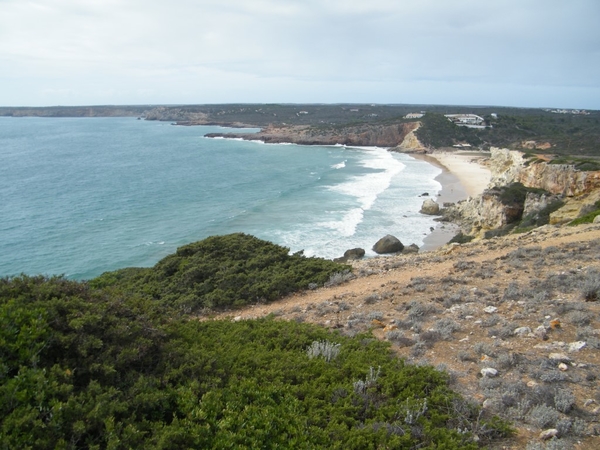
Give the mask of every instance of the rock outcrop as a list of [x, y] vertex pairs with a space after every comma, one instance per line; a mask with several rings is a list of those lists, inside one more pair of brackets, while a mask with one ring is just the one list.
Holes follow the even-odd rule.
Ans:
[[563, 207], [550, 214], [550, 224], [562, 224], [571, 221], [588, 213], [595, 209], [595, 204], [600, 201], [600, 188], [587, 194], [567, 199]]
[[[540, 160], [533, 162], [528, 162], [523, 153], [506, 149], [492, 148], [488, 166], [491, 172], [490, 186], [481, 195], [448, 207], [443, 212], [445, 218], [459, 223], [470, 236], [482, 236], [487, 231], [500, 228], [517, 221], [524, 217], [535, 215], [558, 201], [564, 201], [564, 206], [549, 215], [549, 223], [554, 224], [568, 222], [592, 210], [594, 204], [600, 200], [600, 172], [586, 172], [578, 171], [571, 165], [553, 165]], [[519, 201], [508, 201], [502, 191], [518, 182], [527, 188], [539, 189], [546, 192], [529, 192]]]
[[523, 210], [522, 206], [507, 205], [500, 200], [499, 191], [491, 190], [487, 190], [478, 196], [459, 203], [449, 208], [444, 212], [444, 216], [449, 220], [459, 223], [468, 235], [477, 236], [481, 236], [487, 231], [501, 228], [508, 224], [513, 222], [522, 216]]
[[549, 164], [543, 161], [535, 161], [528, 164], [523, 153], [506, 149], [492, 148], [489, 163], [489, 167], [492, 174], [490, 186], [504, 186], [518, 181], [527, 187], [543, 189], [551, 193], [568, 197], [578, 196], [600, 188], [600, 171], [587, 172], [577, 171], [573, 165]]
[[349, 125], [338, 128], [330, 127], [324, 129], [307, 126], [289, 126], [271, 125], [257, 133], [249, 134], [235, 134], [209, 133], [205, 137], [217, 137], [240, 138], [246, 140], [260, 140], [266, 143], [293, 143], [301, 145], [335, 145], [362, 146], [395, 147], [402, 143], [408, 134], [419, 125], [414, 122], [386, 125]]
[[347, 260], [352, 259], [361, 259], [365, 254], [365, 250], [361, 248], [353, 248], [355, 249], [350, 249], [345, 251], [344, 256]]
[[404, 246], [399, 239], [394, 236], [390, 235], [386, 235], [378, 241], [373, 247], [373, 251], [379, 254], [383, 254], [401, 252], [404, 248]]
[[426, 199], [423, 203], [421, 208], [419, 212], [422, 214], [431, 215], [435, 215], [439, 214], [440, 210], [440, 207], [438, 203], [431, 199]]
[[419, 247], [415, 244], [413, 243], [408, 246], [405, 246], [402, 252], [404, 254], [414, 254], [419, 252]]

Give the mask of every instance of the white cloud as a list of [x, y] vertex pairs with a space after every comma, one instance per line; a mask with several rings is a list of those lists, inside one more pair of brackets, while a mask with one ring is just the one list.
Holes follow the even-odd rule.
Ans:
[[[600, 14], [600, 3], [595, 0], [547, 0], [487, 2], [468, 0], [429, 0], [348, 2], [340, 0], [173, 0], [169, 2], [149, 0], [0, 0], [0, 101], [6, 104], [89, 103], [178, 103], [234, 101], [354, 101], [447, 103], [449, 97], [456, 103], [503, 103], [516, 100], [519, 106], [539, 106], [541, 97], [548, 95], [548, 105], [599, 108], [600, 34], [597, 25]], [[588, 97], [573, 94], [588, 89]], [[568, 101], [571, 94], [574, 104], [554, 103]]]

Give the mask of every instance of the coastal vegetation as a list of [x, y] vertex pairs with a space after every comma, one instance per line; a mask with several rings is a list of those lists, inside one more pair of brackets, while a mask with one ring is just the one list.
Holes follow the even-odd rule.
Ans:
[[[199, 320], [181, 309], [209, 306], [202, 296], [210, 298], [215, 308], [276, 298], [289, 290], [306, 288], [305, 282], [324, 282], [335, 268], [297, 254], [285, 257], [287, 249], [241, 234], [210, 239], [181, 248], [151, 269], [132, 269], [109, 273], [88, 282], [71, 281], [62, 277], [22, 276], [0, 279], [0, 438], [3, 448], [349, 448], [433, 448], [468, 449], [512, 433], [507, 423], [485, 413], [450, 389], [448, 375], [429, 366], [410, 365], [393, 356], [388, 345], [365, 333], [351, 337], [297, 321], [276, 321], [271, 317], [255, 320]], [[265, 277], [260, 292], [248, 293], [248, 285], [237, 278], [247, 270], [248, 276]], [[213, 290], [192, 291], [193, 286], [213, 285]], [[229, 288], [217, 296], [211, 293], [225, 285]]]
[[600, 201], [599, 201], [594, 204], [593, 210], [576, 219], [575, 219], [568, 224], [572, 226], [583, 224], [586, 223], [592, 223], [596, 217], [600, 215]]
[[[351, 104], [215, 104], [208, 105], [152, 106], [112, 106], [23, 108], [0, 107], [0, 116], [84, 117], [121, 116], [136, 116], [154, 120], [164, 120], [188, 125], [201, 124], [213, 124], [231, 126], [267, 127], [268, 125], [313, 127], [315, 137], [329, 130], [336, 133], [343, 129], [369, 130], [373, 126], [378, 127], [415, 121], [404, 117], [409, 113], [421, 112], [426, 114], [419, 121], [423, 124], [417, 132], [420, 141], [429, 148], [450, 147], [457, 144], [468, 144], [475, 148], [488, 149], [492, 146], [523, 150], [530, 150], [563, 156], [568, 155], [600, 156], [600, 111], [590, 111], [583, 114], [565, 113], [535, 108], [522, 108], [479, 106]], [[467, 113], [476, 114], [484, 118], [486, 127], [477, 129], [458, 126], [448, 121], [443, 115]]]
[[302, 251], [289, 255], [289, 249], [242, 233], [236, 233], [224, 236], [213, 236], [198, 242], [178, 248], [175, 253], [164, 258], [151, 268], [128, 268], [106, 273], [89, 282], [95, 288], [111, 288], [123, 292], [140, 294], [150, 299], [177, 309], [186, 314], [200, 311], [244, 306], [250, 304], [270, 302], [290, 293], [306, 289], [310, 286], [321, 286], [337, 273], [349, 270], [348, 266], [320, 258], [303, 256]]
[[597, 160], [564, 158], [569, 155], [579, 155], [600, 156], [600, 123], [598, 117], [586, 116], [563, 116], [540, 111], [536, 113], [514, 115], [502, 114], [495, 117], [488, 115], [484, 116], [487, 128], [470, 128], [453, 124], [440, 113], [427, 113], [420, 120], [423, 125], [417, 132], [420, 142], [431, 148], [451, 147], [456, 144], [468, 144], [474, 148], [490, 149], [490, 146], [533, 151], [539, 146], [538, 151], [562, 156], [553, 163], [563, 164], [572, 162], [581, 170], [598, 170], [599, 164]]
[[[587, 436], [599, 411], [594, 409], [598, 361], [581, 349], [600, 349], [596, 333], [600, 292], [597, 264], [598, 241], [539, 247], [538, 232], [521, 234], [513, 252], [504, 249], [510, 231], [523, 232], [547, 223], [551, 213], [564, 204], [558, 199], [532, 214], [522, 216], [527, 194], [545, 195], [549, 193], [515, 183], [496, 189], [495, 195], [514, 215], [505, 228], [488, 231], [484, 243], [471, 242], [472, 236], [457, 235], [452, 252], [367, 263], [353, 275], [347, 266], [304, 255], [241, 233], [214, 237], [182, 247], [150, 268], [125, 268], [82, 283], [59, 277], [23, 276], [0, 279], [0, 441], [8, 448], [343, 448], [472, 448], [512, 434], [508, 420], [539, 432], [554, 431], [547, 448]], [[552, 161], [594, 171], [596, 116], [551, 116], [484, 116], [492, 128], [477, 130], [453, 125], [439, 111], [426, 113], [418, 130], [420, 139], [429, 146], [447, 146], [460, 142], [483, 148], [489, 145], [521, 147], [525, 139], [533, 142], [528, 161], [536, 163], [538, 142], [552, 141], [549, 152], [566, 154]], [[377, 284], [359, 295], [346, 293], [260, 317], [259, 311], [289, 294], [342, 283], [353, 277], [378, 275]], [[476, 405], [454, 392], [457, 377], [470, 378], [470, 386], [482, 393]], [[348, 123], [365, 131], [373, 123], [407, 122], [399, 117], [383, 119], [374, 112]], [[390, 279], [415, 264], [420, 274], [401, 283]], [[589, 223], [600, 213], [600, 203], [591, 211], [570, 224]], [[430, 358], [447, 358], [432, 369]], [[555, 350], [567, 350], [572, 356], [556, 355]], [[446, 363], [452, 363], [461, 371], [449, 371]], [[360, 112], [342, 107], [343, 115]], [[447, 263], [442, 273], [434, 264]], [[329, 328], [308, 324], [309, 319]], [[298, 106], [284, 104], [286, 112]]]

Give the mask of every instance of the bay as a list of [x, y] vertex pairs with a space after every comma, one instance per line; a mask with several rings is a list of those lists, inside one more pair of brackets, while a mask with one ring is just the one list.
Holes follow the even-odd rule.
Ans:
[[414, 242], [419, 246], [433, 224], [432, 217], [419, 215], [423, 191], [436, 195], [441, 186], [434, 180], [440, 169], [406, 155], [391, 153], [383, 149], [263, 144], [259, 142], [204, 138], [205, 133], [228, 131], [219, 127], [179, 127], [167, 123], [121, 118], [0, 118], [0, 277], [20, 274], [61, 274], [74, 279], [89, 279], [106, 271], [135, 266], [149, 267], [182, 245], [214, 235], [243, 232], [286, 246], [293, 252], [303, 250], [306, 255], [333, 258], [354, 247], [369, 249], [384, 234], [394, 234], [406, 245]]

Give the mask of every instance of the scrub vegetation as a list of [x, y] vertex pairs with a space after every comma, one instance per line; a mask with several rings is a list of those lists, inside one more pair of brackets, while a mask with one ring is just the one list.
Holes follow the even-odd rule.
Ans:
[[[213, 290], [194, 291], [192, 287], [209, 283], [221, 292], [216, 306], [234, 305], [237, 298], [249, 303], [259, 298], [272, 299], [311, 282], [323, 283], [340, 266], [295, 254], [287, 256], [287, 250], [246, 235], [230, 235], [185, 246], [150, 269], [131, 269], [109, 273], [89, 282], [70, 281], [60, 277], [24, 276], [0, 279], [0, 440], [3, 448], [307, 448], [431, 448], [470, 449], [512, 432], [506, 423], [472, 405], [450, 389], [448, 375], [429, 366], [410, 365], [393, 356], [389, 344], [362, 333], [349, 337], [312, 324], [275, 320], [272, 316], [254, 320], [202, 320], [182, 313], [182, 305], [208, 307], [202, 298]], [[247, 282], [234, 283], [242, 271], [264, 278], [260, 293], [249, 295]], [[440, 333], [452, 333], [452, 323], [440, 323]]]
[[224, 236], [214, 236], [201, 241], [178, 248], [175, 254], [167, 256], [151, 268], [129, 268], [106, 273], [91, 281], [92, 286], [98, 288], [113, 288], [130, 294], [138, 293], [186, 313], [243, 306], [248, 304], [270, 302], [287, 294], [315, 286], [321, 286], [350, 267], [324, 259], [305, 256], [300, 252], [289, 255], [289, 249], [242, 233], [236, 233]]

